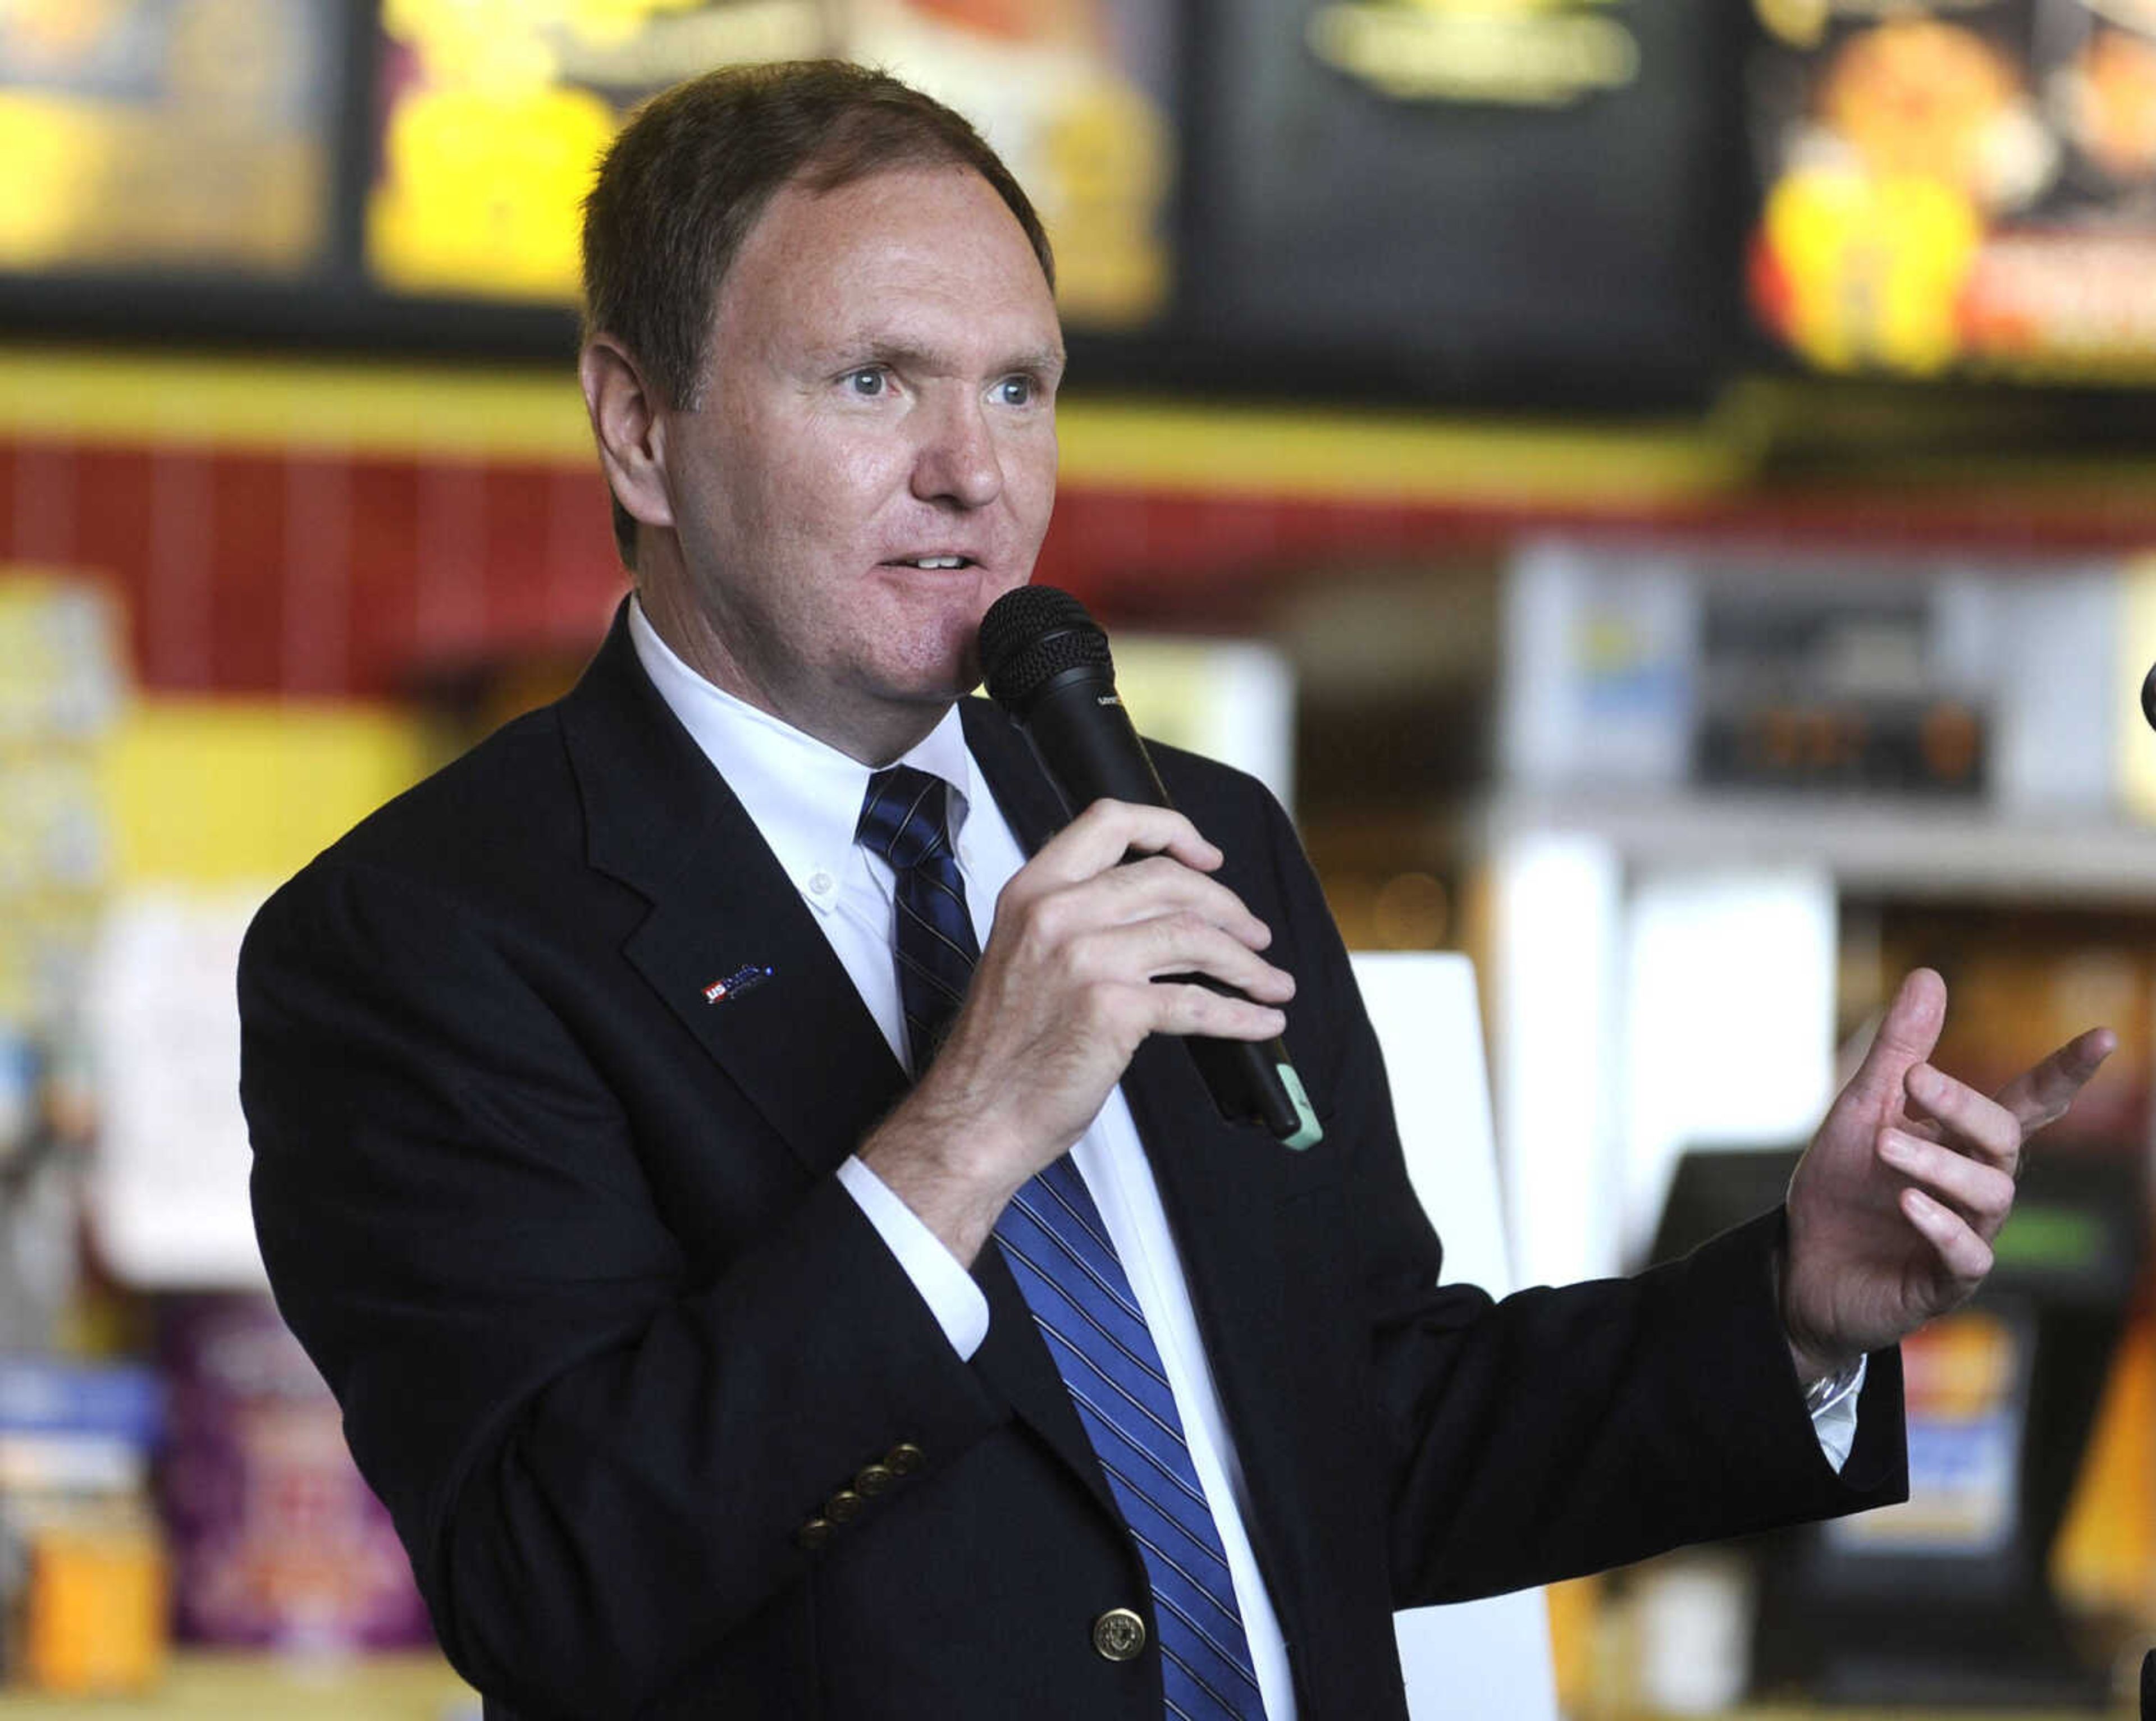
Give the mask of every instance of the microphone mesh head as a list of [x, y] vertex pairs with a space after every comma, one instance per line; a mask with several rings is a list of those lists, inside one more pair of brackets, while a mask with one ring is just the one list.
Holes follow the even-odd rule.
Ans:
[[978, 648], [988, 694], [1002, 708], [1021, 717], [1047, 684], [1068, 669], [1082, 667], [1097, 668], [1103, 680], [1112, 680], [1112, 660], [1106, 637], [1079, 602], [1069, 593], [1051, 586], [1028, 586], [1015, 588], [996, 601], [983, 616], [979, 632]]

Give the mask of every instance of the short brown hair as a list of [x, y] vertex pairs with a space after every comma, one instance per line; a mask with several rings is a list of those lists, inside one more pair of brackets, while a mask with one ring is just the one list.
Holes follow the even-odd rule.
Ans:
[[[950, 164], [978, 171], [1014, 213], [1053, 287], [1054, 260], [1045, 231], [1022, 187], [973, 126], [959, 114], [880, 71], [832, 59], [722, 68], [663, 91], [638, 110], [607, 151], [583, 207], [584, 338], [603, 331], [622, 341], [642, 367], [644, 382], [670, 406], [694, 407], [719, 287], [747, 233], [777, 192], [796, 181], [820, 193], [893, 168]], [[634, 568], [635, 520], [613, 500], [613, 532], [624, 563]]]

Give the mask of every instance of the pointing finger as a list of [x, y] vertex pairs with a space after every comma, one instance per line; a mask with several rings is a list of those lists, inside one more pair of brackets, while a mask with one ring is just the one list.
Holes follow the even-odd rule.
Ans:
[[2045, 1127], [2066, 1112], [2078, 1093], [2118, 1045], [2118, 1036], [2109, 1028], [2096, 1028], [2080, 1035], [1998, 1092], [1994, 1100], [2019, 1120], [2025, 1136]]

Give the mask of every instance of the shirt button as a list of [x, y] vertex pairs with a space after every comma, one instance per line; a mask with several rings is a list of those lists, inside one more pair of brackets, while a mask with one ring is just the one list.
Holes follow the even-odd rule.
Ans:
[[1099, 1656], [1112, 1662], [1127, 1662], [1137, 1657], [1144, 1647], [1147, 1633], [1142, 1616], [1129, 1608], [1114, 1608], [1097, 1617], [1091, 1628], [1092, 1644]]
[[808, 881], [808, 889], [813, 894], [822, 896], [829, 894], [835, 887], [835, 879], [829, 872], [819, 869], [809, 874]]

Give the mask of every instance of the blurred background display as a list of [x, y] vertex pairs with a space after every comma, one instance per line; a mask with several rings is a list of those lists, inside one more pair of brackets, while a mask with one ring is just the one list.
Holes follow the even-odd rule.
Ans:
[[716, 64], [838, 54], [887, 66], [968, 114], [1026, 184], [1064, 258], [1058, 286], [1064, 314], [1081, 327], [1142, 324], [1168, 295], [1170, 263], [1162, 222], [1173, 168], [1173, 122], [1164, 104], [1176, 69], [1167, 8], [1142, 0], [1061, 0], [1045, 5], [990, 0], [533, 0], [533, 3], [475, 5], [466, 0], [386, 0], [381, 13], [377, 105], [382, 127], [367, 204], [367, 256], [374, 277], [395, 290], [571, 302], [576, 296], [578, 208], [595, 161], [628, 108], [656, 90]]
[[1867, 0], [1756, 0], [1769, 42], [1755, 69], [1756, 122], [1767, 190], [1752, 249], [1751, 299], [1760, 323], [1807, 361], [1826, 369], [1928, 376], [1957, 371], [2045, 381], [2156, 377], [2156, 10], [2144, 0], [1948, 0], [1883, 8]]
[[1744, 169], [1738, 152], [1741, 18], [1712, 0], [1561, 0], [1527, 6], [1490, 0], [1255, 0], [1221, 12], [1195, 63], [1188, 152], [1189, 292], [1204, 337], [1259, 352], [1295, 382], [1329, 391], [1560, 400], [1651, 400], [1698, 392], [1729, 355], [1738, 307], [1732, 274]]
[[136, 330], [417, 352], [565, 353], [573, 340], [579, 201], [622, 115], [650, 92], [706, 67], [829, 53], [886, 64], [966, 111], [1005, 155], [1037, 201], [1061, 256], [1060, 298], [1085, 372], [1105, 384], [1240, 394], [1626, 409], [1697, 407], [1753, 360], [1751, 326], [1799, 363], [1834, 373], [2147, 383], [2156, 368], [2156, 23], [2145, 0], [1756, 0], [1753, 15], [1704, 0], [12, 0], [0, 10], [0, 139], [15, 170], [0, 192], [0, 311], [52, 331]]
[[336, 135], [336, 70], [344, 44], [338, 0], [12, 0], [0, 9], [0, 158], [9, 165], [0, 193], [0, 269], [17, 272], [120, 271], [303, 276], [321, 265], [331, 238]]
[[573, 341], [579, 208], [598, 156], [631, 107], [658, 89], [714, 66], [833, 54], [883, 64], [957, 106], [979, 125], [1027, 185], [1060, 250], [1060, 302], [1074, 330], [1140, 331], [1161, 320], [1173, 295], [1183, 14], [1169, 0], [10, 0], [0, 8], [0, 151], [13, 169], [0, 192], [0, 308], [23, 322], [64, 331], [154, 329], [177, 335], [433, 351], [566, 352]]

